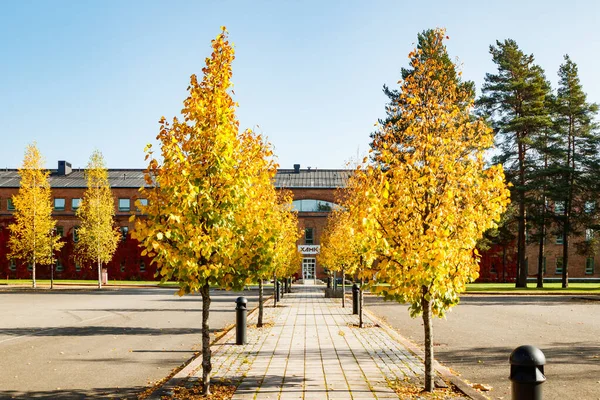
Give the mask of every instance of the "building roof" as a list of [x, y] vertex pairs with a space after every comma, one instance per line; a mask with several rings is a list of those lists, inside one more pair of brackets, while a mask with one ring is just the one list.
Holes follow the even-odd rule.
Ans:
[[[276, 188], [285, 188], [289, 189], [300, 188], [335, 188], [344, 187], [348, 178], [353, 170], [334, 170], [302, 169], [297, 172], [293, 169], [279, 169], [276, 175], [275, 184]], [[139, 188], [145, 185], [143, 169], [108, 169], [110, 183], [112, 188]], [[58, 170], [50, 170], [49, 184], [53, 188], [86, 188], [86, 182], [84, 174], [85, 169], [75, 169], [67, 175], [63, 175], [59, 174]], [[0, 188], [18, 188], [20, 179], [17, 170], [13, 169], [0, 170]]]

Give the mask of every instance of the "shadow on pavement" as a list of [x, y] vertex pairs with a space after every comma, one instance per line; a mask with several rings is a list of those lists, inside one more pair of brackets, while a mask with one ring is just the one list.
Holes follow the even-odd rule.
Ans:
[[140, 393], [147, 389], [144, 387], [133, 387], [129, 388], [96, 388], [84, 390], [82, 389], [60, 389], [44, 391], [36, 391], [20, 392], [8, 390], [0, 390], [0, 399], [29, 399], [33, 398], [38, 399], [64, 399], [68, 400], [81, 399], [104, 399], [108, 398], [131, 399], [137, 398]]
[[[201, 334], [201, 328], [161, 328], [129, 327], [93, 326], [84, 326], [82, 327], [69, 327], [47, 328], [42, 329], [36, 328], [14, 328], [0, 329], [0, 335], [17, 336], [27, 335], [36, 336], [91, 336], [114, 335], [146, 335], [150, 336], [171, 335]], [[223, 329], [210, 329], [211, 333], [219, 332]]]

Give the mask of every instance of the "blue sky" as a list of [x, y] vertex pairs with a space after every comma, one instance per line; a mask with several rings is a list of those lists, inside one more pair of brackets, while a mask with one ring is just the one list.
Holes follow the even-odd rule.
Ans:
[[272, 141], [281, 167], [291, 168], [294, 163], [320, 168], [343, 168], [346, 162], [366, 153], [373, 124], [383, 115], [386, 99], [381, 90], [383, 84], [396, 85], [401, 67], [407, 65], [407, 54], [414, 46], [418, 31], [439, 26], [447, 28], [449, 53], [462, 63], [464, 77], [474, 81], [479, 90], [486, 72], [496, 71], [488, 51], [494, 41], [514, 38], [526, 53], [533, 53], [555, 88], [557, 70], [567, 52], [578, 65], [581, 79], [589, 100], [600, 103], [600, 37], [597, 19], [600, 14], [600, 1], [431, 1], [427, 2], [335, 0], [307, 1], [227, 1], [80, 1], [2, 0], [0, 10], [0, 167], [16, 168], [21, 164], [26, 144], [36, 140], [49, 168], [56, 168], [58, 159], [70, 161], [75, 168], [85, 166], [93, 149], [101, 149], [110, 168], [145, 168], [143, 147], [155, 140], [159, 118], [179, 115], [191, 73], [199, 74], [210, 51], [210, 42], [225, 24], [236, 49], [233, 80], [241, 128], [255, 127]]

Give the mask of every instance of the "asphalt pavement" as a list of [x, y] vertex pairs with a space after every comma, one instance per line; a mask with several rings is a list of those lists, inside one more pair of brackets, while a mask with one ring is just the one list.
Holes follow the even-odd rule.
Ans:
[[[516, 296], [494, 295], [464, 295], [460, 303], [448, 313], [446, 319], [434, 319], [434, 350], [436, 359], [459, 374], [467, 381], [491, 385], [493, 389], [485, 394], [494, 399], [510, 399], [509, 363], [508, 358], [513, 349], [524, 344], [534, 345], [543, 351], [547, 360], [545, 371], [547, 381], [543, 384], [544, 400], [585, 399], [600, 399], [600, 298], [596, 296]], [[407, 305], [388, 302], [374, 296], [365, 296], [365, 307], [388, 323], [403, 336], [422, 347], [424, 334], [421, 317], [414, 319], [410, 318]]]
[[[173, 289], [104, 289], [100, 291], [92, 289], [80, 290], [5, 290], [0, 290], [0, 398], [55, 398], [68, 399], [91, 398], [135, 398], [140, 391], [168, 375], [172, 370], [191, 358], [201, 347], [201, 297], [197, 295], [179, 297]], [[237, 293], [216, 290], [212, 292], [211, 312], [209, 322], [213, 335], [235, 321], [235, 299], [240, 295], [248, 297], [250, 309], [258, 304], [256, 291]]]

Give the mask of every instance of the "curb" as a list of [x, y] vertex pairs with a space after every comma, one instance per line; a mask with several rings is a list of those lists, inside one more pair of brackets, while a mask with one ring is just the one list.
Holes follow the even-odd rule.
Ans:
[[[446, 367], [442, 365], [436, 360], [434, 360], [434, 370], [441, 376], [447, 379], [468, 397], [474, 400], [489, 400], [489, 398], [476, 390], [459, 377], [455, 375]], [[423, 361], [426, 358], [422, 349], [410, 341], [405, 338], [392, 328], [389, 324], [373, 314], [372, 312], [365, 308], [363, 308], [363, 312], [395, 340], [402, 344], [406, 348]]]
[[[154, 390], [145, 400], [160, 400], [164, 396], [170, 396], [170, 392], [175, 387], [179, 385], [187, 379], [192, 372], [201, 367], [202, 363], [202, 354], [200, 350], [196, 356], [192, 357], [182, 369], [177, 372], [169, 379]], [[236, 327], [235, 323], [225, 326], [210, 345], [210, 347], [217, 346], [221, 347], [224, 343], [221, 343], [227, 335], [229, 333]], [[270, 305], [273, 301], [273, 294], [264, 300], [264, 306]], [[247, 315], [248, 319], [256, 313], [259, 307], [257, 306], [249, 311]], [[211, 351], [211, 358], [215, 353], [217, 351]]]

